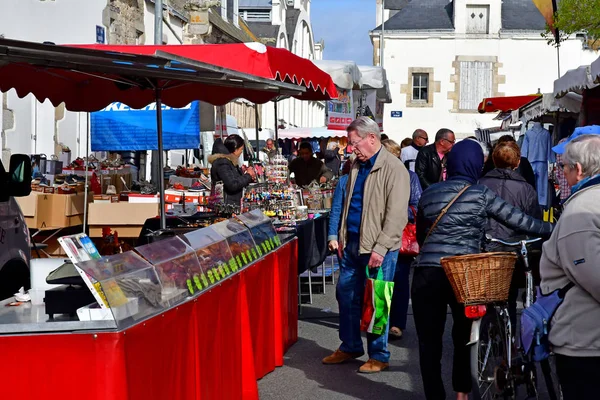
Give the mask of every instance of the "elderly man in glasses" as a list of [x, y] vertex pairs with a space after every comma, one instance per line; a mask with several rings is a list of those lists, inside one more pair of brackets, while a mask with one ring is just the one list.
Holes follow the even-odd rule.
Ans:
[[446, 180], [445, 162], [446, 154], [450, 152], [456, 140], [454, 134], [451, 130], [443, 128], [436, 133], [435, 140], [433, 144], [423, 147], [419, 152], [416, 160], [415, 171], [419, 177], [420, 182], [423, 190], [434, 184]]
[[418, 129], [413, 132], [411, 145], [407, 146], [402, 149], [400, 158], [407, 168], [414, 172], [415, 172], [415, 164], [417, 156], [421, 148], [423, 148], [429, 141], [427, 132], [421, 129]]
[[[341, 266], [337, 289], [340, 321], [339, 334], [342, 344], [333, 354], [323, 359], [323, 364], [339, 364], [348, 360], [360, 357], [365, 353], [360, 331], [362, 304], [368, 266], [371, 277], [375, 277], [380, 267], [384, 280], [393, 281], [398, 254], [403, 230], [407, 222], [407, 211], [410, 192], [410, 180], [408, 172], [400, 160], [382, 147], [380, 130], [377, 123], [366, 117], [360, 117], [350, 124], [347, 129], [349, 142], [356, 156], [356, 160], [350, 169], [339, 227], [338, 237], [330, 237], [330, 250], [337, 250], [341, 260]], [[359, 373], [375, 373], [388, 369], [390, 353], [387, 348], [388, 326], [385, 331], [378, 335], [367, 333], [367, 343], [369, 359], [359, 369]]]

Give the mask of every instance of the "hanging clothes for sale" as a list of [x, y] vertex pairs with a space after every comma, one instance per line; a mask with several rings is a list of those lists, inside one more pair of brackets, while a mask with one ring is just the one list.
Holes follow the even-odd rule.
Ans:
[[522, 156], [528, 159], [534, 171], [539, 204], [544, 207], [548, 207], [548, 163], [555, 163], [555, 156], [552, 150], [552, 137], [549, 131], [545, 129], [541, 123], [537, 122], [525, 134], [521, 148]]

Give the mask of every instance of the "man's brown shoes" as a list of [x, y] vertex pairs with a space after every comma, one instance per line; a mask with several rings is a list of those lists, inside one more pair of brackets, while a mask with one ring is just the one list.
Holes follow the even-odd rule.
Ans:
[[362, 356], [362, 353], [347, 353], [337, 349], [333, 354], [323, 359], [321, 363], [328, 365], [336, 364], [340, 364], [351, 359], [355, 359]]

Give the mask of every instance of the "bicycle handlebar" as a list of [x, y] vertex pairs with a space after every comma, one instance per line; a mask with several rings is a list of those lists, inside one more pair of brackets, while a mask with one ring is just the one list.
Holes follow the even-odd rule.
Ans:
[[515, 242], [507, 242], [503, 240], [499, 239], [496, 239], [492, 237], [488, 234], [486, 234], [486, 239], [490, 242], [500, 243], [501, 244], [512, 247], [522, 246], [522, 244], [529, 244], [537, 242], [543, 240], [540, 237], [528, 240], [523, 240]]

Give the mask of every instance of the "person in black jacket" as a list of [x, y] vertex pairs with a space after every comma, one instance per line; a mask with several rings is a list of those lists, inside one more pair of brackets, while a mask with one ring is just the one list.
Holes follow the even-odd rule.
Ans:
[[[493, 218], [514, 229], [536, 235], [549, 235], [553, 229], [551, 224], [530, 217], [501, 199], [485, 186], [477, 184], [483, 165], [483, 153], [479, 144], [471, 140], [465, 140], [456, 144], [448, 156], [447, 168], [448, 180], [431, 186], [422, 193], [417, 214], [417, 239], [420, 245], [420, 253], [413, 264], [414, 272], [411, 292], [414, 318], [419, 342], [420, 368], [427, 399], [445, 399], [445, 393], [441, 372], [442, 343], [445, 326], [447, 306], [451, 307], [454, 323], [452, 333], [454, 348], [454, 358], [452, 383], [458, 399], [467, 399], [471, 388], [469, 348], [470, 322], [465, 316], [463, 306], [458, 303], [440, 263], [442, 257], [480, 253], [488, 219]], [[429, 231], [443, 209], [468, 185], [470, 185], [450, 207], [431, 232]]]
[[213, 189], [218, 182], [223, 182], [223, 193], [225, 204], [241, 205], [241, 200], [243, 193], [243, 189], [253, 181], [256, 175], [253, 169], [249, 168], [243, 173], [239, 165], [239, 158], [244, 149], [244, 141], [238, 134], [232, 134], [227, 137], [223, 144], [216, 141], [213, 147], [213, 154], [208, 157], [208, 161], [212, 164], [211, 173], [211, 178]]
[[415, 166], [415, 171], [419, 178], [423, 190], [434, 184], [445, 180], [446, 171], [445, 170], [445, 162], [446, 156], [452, 148], [456, 140], [454, 134], [451, 130], [443, 128], [436, 133], [434, 144], [422, 147], [417, 156]]
[[[530, 184], [517, 172], [521, 159], [520, 149], [515, 141], [504, 141], [496, 145], [491, 157], [496, 168], [487, 173], [479, 182], [489, 188], [497, 195], [510, 204], [518, 208], [526, 214], [537, 219], [542, 219], [542, 214], [535, 188]], [[519, 288], [524, 286], [524, 266], [519, 258], [514, 273], [509, 298], [509, 311], [513, 329], [517, 326], [516, 302]], [[512, 242], [527, 238], [515, 230], [505, 226], [494, 219], [489, 219], [485, 232], [494, 238]], [[485, 247], [489, 251], [514, 251], [516, 249], [490, 244]], [[539, 265], [531, 259], [534, 254], [530, 253], [530, 266]]]
[[[526, 157], [520, 157], [520, 161], [519, 165], [516, 170], [525, 180], [528, 183], [535, 189], [536, 185], [535, 175], [530, 162]], [[512, 135], [502, 135], [498, 140], [495, 146], [497, 146], [503, 143], [512, 142], [519, 146]], [[489, 172], [495, 167], [492, 158], [489, 158], [485, 163], [484, 168], [482, 175], [483, 177]]]

